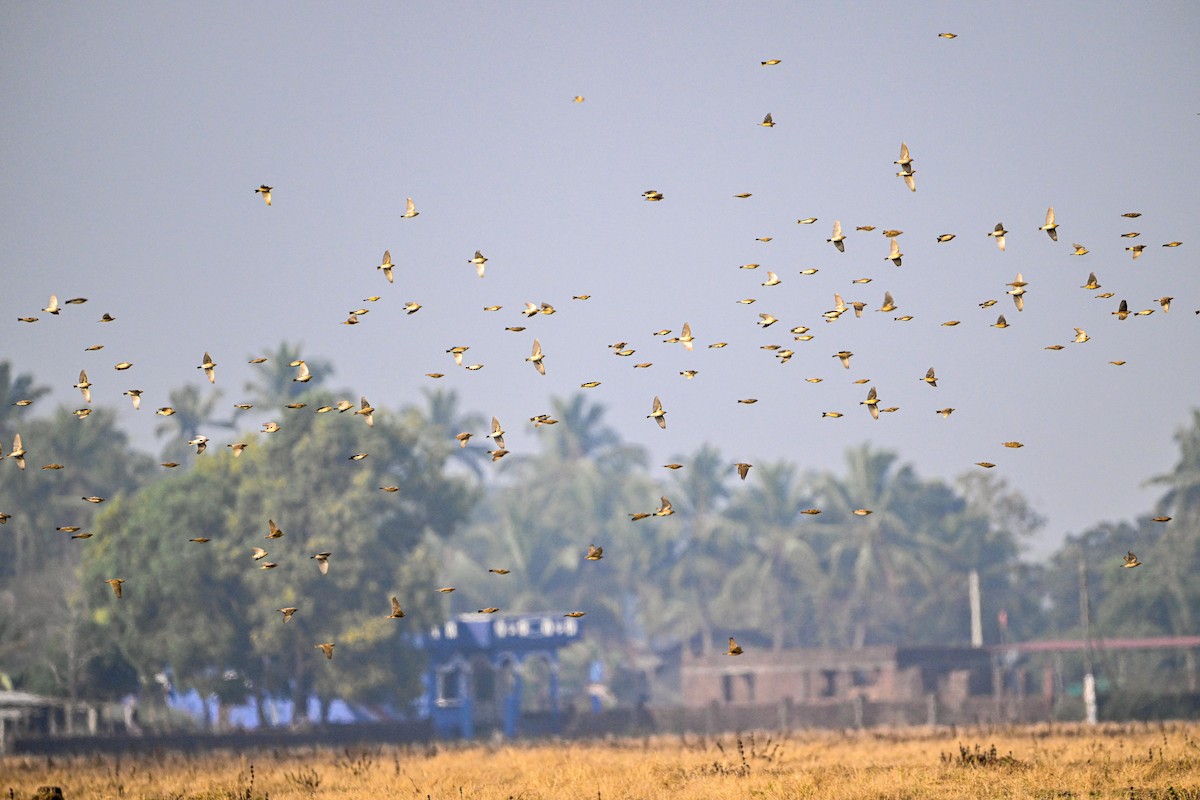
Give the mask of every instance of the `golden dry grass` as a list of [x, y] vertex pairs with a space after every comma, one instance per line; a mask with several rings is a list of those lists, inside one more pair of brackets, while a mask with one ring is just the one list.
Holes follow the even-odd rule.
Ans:
[[823, 800], [858, 800], [862, 798], [1121, 798], [1125, 800], [1200, 800], [1200, 724], [1016, 727], [1003, 729], [873, 731], [859, 732], [725, 735], [717, 738], [673, 737], [586, 742], [358, 748], [345, 751], [259, 751], [250, 753], [166, 754], [138, 757], [10, 757], [0, 761], [0, 794], [29, 799], [39, 785], [60, 785], [67, 800], [166, 800], [272, 800], [410, 798], [414, 800], [558, 800], [566, 798], [704, 800], [731, 798], [811, 798]]

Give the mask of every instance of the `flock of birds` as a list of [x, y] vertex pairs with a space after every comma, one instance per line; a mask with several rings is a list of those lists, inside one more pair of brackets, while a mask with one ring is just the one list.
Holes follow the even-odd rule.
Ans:
[[[350, 411], [372, 426], [374, 409], [363, 395], [357, 406], [348, 399], [314, 409], [319, 414]], [[912, 193], [917, 191], [916, 163], [907, 143], [901, 143], [896, 175]], [[835, 323], [848, 311], [861, 318], [868, 304], [859, 301], [845, 302], [840, 293], [834, 293], [832, 307], [821, 315], [825, 323]], [[483, 435], [494, 444], [487, 452], [494, 463], [507, 455], [504, 427], [496, 417], [492, 417], [490, 431]], [[656, 331], [653, 335], [692, 352], [697, 341], [688, 322], [684, 322], [677, 336], [669, 328]], [[883, 406], [877, 387], [869, 386], [861, 403], [873, 419], [900, 410], [894, 406]], [[1017, 313], [1023, 312], [1029, 284], [1019, 271], [1006, 288]], [[19, 470], [25, 470], [29, 453], [18, 432], [7, 455], [0, 444], [0, 458], [14, 462]], [[81, 370], [77, 384], [85, 405], [73, 413], [82, 420], [91, 413], [92, 385], [86, 370]], [[903, 257], [900, 244], [903, 231], [888, 229], [881, 232], [889, 241], [889, 254], [883, 258], [900, 268]], [[529, 356], [525, 358], [540, 375], [547, 375], [547, 357], [539, 338], [534, 338]], [[482, 364], [464, 362], [470, 346], [456, 345], [446, 350], [457, 367], [470, 371], [482, 369]], [[671, 502], [663, 495], [657, 509], [628, 514], [632, 521], [674, 514]], [[664, 431], [667, 426], [667, 410], [656, 394], [646, 417]], [[87, 297], [68, 298], [61, 306], [55, 294], [41, 311], [56, 317], [68, 306], [86, 304]], [[1121, 298], [1112, 314], [1120, 320], [1155, 313], [1153, 308], [1131, 311], [1127, 301]], [[265, 548], [254, 546], [248, 556], [262, 571], [276, 568]], [[844, 254], [847, 239], [840, 219], [834, 221], [828, 243]], [[376, 268], [390, 286], [395, 281], [391, 250], [386, 250]], [[198, 366], [210, 384], [216, 384], [217, 363], [207, 351]], [[1059, 241], [1054, 207], [1049, 207], [1040, 231], [1044, 231], [1052, 242]], [[548, 303], [526, 303], [521, 313], [527, 318], [557, 313]], [[306, 383], [314, 377], [306, 362], [300, 358], [289, 363], [296, 371], [293, 382]], [[1001, 252], [1005, 250], [1008, 231], [1001, 222], [986, 232]], [[487, 259], [478, 249], [468, 261], [480, 279], [485, 277]], [[765, 345], [781, 363], [787, 363], [796, 353], [784, 345]], [[891, 314], [899, 309], [890, 291], [885, 291], [877, 312]], [[322, 575], [328, 573], [332, 551], [310, 555]], [[617, 357], [632, 357], [636, 350], [622, 340], [608, 346]], [[789, 330], [797, 343], [814, 339], [809, 327], [798, 325]], [[406, 615], [398, 598], [392, 595], [387, 619], [401, 619]], [[603, 559], [604, 548], [592, 543], [581, 558], [594, 562]], [[371, 309], [364, 307], [352, 310], [342, 324], [356, 325]], [[198, 455], [206, 450], [209, 439], [197, 433], [188, 442]], [[122, 393], [131, 399], [134, 410], [140, 409], [143, 390], [132, 387]], [[77, 526], [64, 526], [57, 529], [83, 540], [93, 535]], [[271, 207], [273, 186], [263, 184], [253, 190]], [[1081, 288], [1094, 292], [1102, 287], [1095, 273], [1090, 272]], [[765, 330], [780, 321], [769, 313], [760, 313], [757, 325]], [[654, 188], [641, 193], [646, 202], [664, 202], [665, 195]], [[854, 352], [841, 350], [832, 354], [849, 371]], [[285, 534], [270, 518], [265, 539], [276, 540]], [[932, 388], [938, 387], [936, 371], [931, 366], [920, 380]], [[559, 423], [547, 414], [529, 418], [534, 427]], [[107, 579], [117, 599], [122, 598], [124, 578]], [[410, 197], [400, 218], [412, 219], [420, 215]], [[227, 444], [236, 459], [251, 443], [241, 441]], [[763, 288], [781, 284], [778, 274], [767, 269]], [[740, 656], [744, 651], [731, 636], [725, 655]], [[753, 464], [738, 462], [733, 466], [744, 482]], [[315, 644], [329, 660], [333, 658], [334, 641]], [[283, 624], [291, 620], [299, 608], [291, 606], [280, 608]], [[283, 427], [273, 421], [262, 423], [262, 434], [274, 434]], [[1136, 244], [1125, 248], [1135, 260], [1142, 256], [1146, 245]], [[1086, 246], [1074, 242], [1070, 256], [1082, 257], [1090, 253]], [[1132, 550], [1124, 558], [1125, 569], [1142, 565]], [[474, 433], [465, 430], [454, 437], [464, 449]], [[1090, 338], [1083, 328], [1075, 328], [1074, 343], [1086, 343]], [[409, 316], [421, 310], [421, 304], [411, 300], [402, 306]], [[942, 245], [956, 239], [956, 233], [941, 233], [935, 239]], [[1163, 313], [1170, 312], [1171, 296], [1156, 299]], [[1003, 330], [1009, 324], [1002, 312], [991, 326]], [[840, 418], [844, 412], [829, 409], [820, 413], [823, 418]], [[769, 112], [758, 125], [771, 129], [776, 123]], [[166, 417], [176, 413], [170, 406], [162, 406], [155, 413]], [[948, 407], [935, 410], [938, 415], [948, 418], [956, 409]], [[81, 499], [94, 505], [105, 501], [101, 496], [89, 496]], [[18, 318], [21, 323], [34, 324], [40, 319], [32, 315]], [[479, 614], [493, 614], [501, 610], [497, 606], [478, 609]], [[113, 369], [123, 372], [134, 365], [122, 360]], [[699, 371], [692, 369], [679, 372], [687, 380], [694, 378]], [[368, 457], [366, 452], [349, 455], [347, 460], [360, 461]], [[877, 229], [872, 225], [860, 225], [854, 231], [868, 233]], [[505, 576], [510, 570], [495, 566], [488, 572]], [[860, 517], [872, 514], [871, 509], [859, 508], [852, 512]], [[760, 62], [764, 68], [782, 63], [778, 58]], [[1020, 441], [1001, 442], [1007, 448], [1023, 448]], [[987, 310], [998, 302], [990, 298], [978, 305]], [[392, 494], [401, 490], [399, 486], [384, 486], [379, 489]], [[98, 321], [111, 324], [116, 319], [106, 312]], [[796, 220], [801, 225], [815, 224], [817, 217]], [[63, 464], [45, 464], [43, 470], [64, 469]], [[1181, 241], [1164, 242], [1163, 248], [1179, 248]], [[504, 330], [519, 333], [526, 327], [514, 324]], [[580, 384], [586, 390], [600, 385], [598, 380]], [[727, 342], [708, 343], [710, 349], [726, 348]], [[989, 470], [997, 465], [982, 460], [976, 465]], [[1135, 240], [1141, 233], [1132, 230], [1121, 236]], [[913, 320], [912, 315], [894, 316], [899, 323]], [[685, 465], [674, 462], [663, 466], [678, 471]], [[1122, 217], [1135, 220], [1142, 214], [1128, 211]], [[196, 536], [189, 541], [202, 545], [210, 539]], [[28, 407], [32, 399], [19, 399], [14, 405]], [[585, 611], [569, 611], [567, 617], [584, 617]], [[291, 410], [305, 407], [303, 401], [286, 405]], [[860, 285], [873, 281], [865, 276], [851, 282]], [[742, 264], [742, 269], [758, 269], [759, 263]], [[639, 362], [634, 368], [650, 368], [653, 362]], [[0, 512], [0, 523], [6, 523], [12, 515]], [[447, 585], [436, 590], [445, 594], [456, 590]], [[443, 378], [445, 373], [425, 373], [431, 379]], [[1115, 297], [1111, 291], [1094, 296], [1103, 299]], [[758, 400], [746, 397], [737, 402], [750, 405]], [[179, 467], [177, 462], [162, 462], [164, 468]], [[268, 360], [259, 356], [248, 363], [261, 364]], [[1155, 517], [1154, 522], [1169, 523], [1170, 517]], [[590, 295], [575, 295], [572, 300], [586, 301]], [[239, 403], [234, 406], [247, 411], [252, 404]], [[809, 508], [803, 514], [819, 514], [821, 509]], [[363, 302], [373, 303], [382, 298], [372, 295]], [[956, 34], [942, 32], [941, 38], [954, 39]], [[960, 321], [950, 320], [941, 325], [955, 327]], [[487, 306], [485, 312], [499, 311], [501, 306]], [[751, 193], [739, 193], [734, 198], [747, 199]], [[800, 274], [814, 274], [817, 269], [805, 269]], [[86, 350], [100, 350], [104, 345], [92, 345]], [[575, 96], [574, 103], [584, 103], [583, 96]], [[738, 302], [752, 305], [753, 297]], [[1051, 345], [1047, 349], [1062, 349], [1063, 345]], [[810, 382], [820, 382], [823, 378], [806, 378]], [[870, 383], [865, 378], [853, 383]], [[1118, 367], [1126, 362], [1112, 361]]]

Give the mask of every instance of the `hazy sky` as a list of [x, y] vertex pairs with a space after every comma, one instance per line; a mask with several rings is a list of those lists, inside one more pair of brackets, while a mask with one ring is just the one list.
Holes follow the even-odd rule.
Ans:
[[[1175, 463], [1174, 433], [1200, 401], [1200, 273], [1195, 262], [1200, 214], [1200, 11], [1194, 3], [857, 4], [837, 11], [810, 3], [534, 3], [201, 3], [8, 3], [0, 7], [0, 355], [56, 390], [29, 411], [81, 400], [71, 385], [88, 368], [96, 405], [113, 405], [143, 447], [159, 449], [150, 432], [170, 387], [202, 380], [196, 364], [210, 350], [227, 404], [241, 401], [251, 358], [288, 339], [337, 365], [331, 382], [386, 408], [421, 402], [422, 387], [456, 389], [466, 409], [501, 417], [514, 453], [537, 445], [525, 420], [592, 379], [603, 382], [587, 394], [628, 441], [648, 447], [655, 465], [709, 441], [735, 462], [786, 458], [806, 469], [841, 469], [845, 447], [865, 441], [896, 450], [925, 476], [950, 479], [986, 460], [1049, 519], [1041, 550], [1094, 523], [1145, 514], [1159, 491], [1142, 483]], [[887, 289], [900, 310], [823, 322], [836, 292], [877, 309]], [[687, 321], [698, 341], [693, 353], [650, 334]], [[910, 146], [917, 170], [915, 195], [895, 175], [901, 140]], [[896, 412], [874, 422], [860, 404], [871, 384]], [[38, 311], [52, 294], [91, 298], [54, 318]], [[889, 264], [883, 228], [901, 228], [902, 268]], [[1003, 292], [1020, 270], [1029, 285], [1022, 314]], [[383, 295], [357, 327], [337, 324], [373, 294]], [[245, 419], [246, 430], [295, 412], [256, 408]], [[537, 336], [545, 349], [545, 378], [523, 361]], [[1111, 314], [1120, 299], [1156, 314], [1119, 321]], [[666, 432], [645, 417], [656, 394], [669, 412]], [[1038, 230], [1051, 204], [1061, 225], [1057, 244]], [[559, 313], [524, 320], [523, 302], [551, 302]], [[848, 230], [845, 254], [826, 242], [835, 218]], [[386, 248], [398, 264], [393, 286], [375, 268]], [[1010, 231], [1004, 253], [985, 235], [1000, 220]], [[490, 259], [482, 281], [467, 262], [477, 248]], [[1079, 288], [1093, 270], [1112, 300]], [[136, 385], [146, 392], [140, 413], [120, 393]], [[251, 191], [262, 182], [276, 187], [270, 209]], [[469, 344], [466, 372], [443, 351]], [[624, 340], [638, 353], [618, 359], [605, 345]], [[780, 365], [766, 345], [791, 347], [796, 357]], [[831, 355], [845, 348], [856, 353], [848, 372]], [[812, 341], [794, 342], [789, 327], [809, 325]], [[766, 331], [755, 326], [761, 311], [781, 320]], [[940, 377], [937, 389], [919, 381], [931, 365]], [[1074, 326], [1087, 329], [1091, 342], [1072, 344]], [[1147, 252], [1135, 263], [1124, 247], [1141, 243]], [[421, 216], [400, 219], [409, 195]], [[663, 202], [643, 202], [645, 189], [661, 190]], [[1174, 295], [1170, 315], [1154, 299]], [[763, 288], [769, 269], [783, 282]], [[1072, 241], [1092, 251], [1073, 258]], [[989, 327], [1004, 312], [1010, 328]]]

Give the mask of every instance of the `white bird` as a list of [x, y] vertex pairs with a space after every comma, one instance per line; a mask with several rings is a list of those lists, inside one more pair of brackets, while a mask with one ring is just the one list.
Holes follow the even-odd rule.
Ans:
[[997, 223], [994, 229], [986, 235], [995, 238], [997, 244], [1000, 251], [1005, 251], [1005, 235], [1007, 232], [1004, 228], [1002, 223]]
[[210, 382], [210, 384], [215, 384], [215, 368], [216, 364], [212, 359], [208, 352], [205, 352], [202, 363], [197, 368], [203, 369], [206, 376]]
[[530, 361], [540, 374], [544, 376], [546, 372], [543, 361], [544, 355], [539, 340], [535, 338], [532, 349], [531, 356], [526, 358], [525, 361]]
[[485, 265], [488, 260], [479, 250], [476, 250], [474, 257], [467, 262], [475, 266], [478, 277], [483, 278], [485, 274]]
[[1055, 216], [1053, 207], [1049, 207], [1046, 216], [1045, 224], [1038, 229], [1045, 231], [1053, 241], [1057, 242], [1057, 225], [1055, 221]]
[[844, 237], [840, 220], [835, 220], [833, 227], [831, 238], [826, 241], [830, 243], [833, 243], [840, 252], [844, 252]]
[[393, 270], [395, 265], [393, 264], [390, 253], [390, 250], [385, 250], [381, 264], [377, 266], [377, 269], [382, 270], [388, 283], [393, 283], [394, 279]]

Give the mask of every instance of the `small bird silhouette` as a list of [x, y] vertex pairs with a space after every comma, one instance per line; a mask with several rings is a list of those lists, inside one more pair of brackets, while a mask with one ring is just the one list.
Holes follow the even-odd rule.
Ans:
[[483, 278], [485, 275], [485, 266], [488, 259], [478, 250], [476, 250], [473, 258], [469, 259], [468, 263], [472, 264], [475, 267], [478, 277]]
[[840, 253], [845, 251], [844, 241], [845, 237], [842, 231], [842, 226], [839, 220], [835, 220], [833, 227], [831, 238], [826, 241], [830, 243], [833, 243]]
[[724, 655], [735, 656], [743, 654], [743, 650], [741, 646], [737, 644], [737, 643], [733, 637], [729, 637], [729, 643], [728, 648]]
[[91, 397], [90, 388], [92, 385], [88, 378], [85, 370], [81, 370], [78, 382], [72, 387], [80, 389], [82, 396], [86, 403], [91, 403]]
[[1053, 207], [1049, 207], [1046, 216], [1045, 224], [1038, 229], [1047, 233], [1051, 240], [1057, 242], [1057, 225], [1055, 221], [1055, 216]]
[[897, 237], [890, 240], [890, 253], [884, 259], [892, 261], [895, 266], [900, 267], [902, 262], [902, 258], [903, 254], [900, 251]]
[[271, 206], [272, 204], [271, 194], [273, 187], [262, 184], [253, 192], [261, 194], [264, 201], [267, 206]]
[[104, 581], [109, 584], [113, 591], [116, 598], [120, 599], [123, 595], [122, 585], [125, 581], [125, 579], [115, 578], [111, 578]]
[[871, 387], [868, 392], [867, 399], [859, 404], [866, 405], [873, 419], [879, 420], [879, 412], [877, 392], [876, 387]]
[[661, 429], [666, 429], [666, 424], [665, 417], [666, 413], [663, 408], [659, 397], [655, 395], [652, 405], [652, 412], [646, 418], [653, 418]]
[[546, 373], [544, 362], [544, 355], [539, 340], [535, 338], [532, 349], [531, 355], [524, 360], [530, 361], [538, 372], [544, 376]]
[[377, 269], [382, 270], [388, 283], [394, 283], [394, 278], [393, 271], [395, 266], [392, 261], [390, 250], [385, 250], [381, 264], [377, 266]]
[[994, 229], [986, 235], [994, 238], [1000, 251], [1004, 251], [1006, 246], [1005, 237], [1007, 232], [1004, 228], [1002, 223], [997, 223]]
[[331, 642], [316, 644], [315, 648], [322, 650], [328, 660], [332, 660], [335, 644]]
[[203, 369], [206, 376], [211, 384], [215, 384], [215, 368], [216, 364], [212, 359], [208, 352], [205, 352], [202, 363], [197, 368]]
[[1141, 565], [1142, 562], [1140, 562], [1132, 551], [1128, 551], [1123, 560], [1124, 562], [1122, 566], [1125, 568], [1133, 568]]

